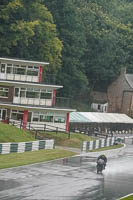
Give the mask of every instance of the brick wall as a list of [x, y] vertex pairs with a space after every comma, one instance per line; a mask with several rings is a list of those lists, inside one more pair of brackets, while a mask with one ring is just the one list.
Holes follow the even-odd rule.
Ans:
[[95, 102], [99, 103], [103, 103], [107, 102], [107, 93], [103, 92], [93, 91], [90, 93], [90, 96], [92, 100], [93, 104], [94, 102], [97, 103]]
[[108, 88], [107, 94], [108, 98], [108, 112], [113, 112], [124, 113], [130, 116], [131, 109], [132, 103], [132, 98], [133, 94], [132, 89], [128, 83], [125, 77], [126, 70], [122, 70], [120, 75]]
[[13, 85], [12, 87], [2, 86], [0, 87], [9, 88], [8, 98], [2, 98], [1, 96], [0, 101], [5, 102], [13, 102], [13, 97], [14, 89]]

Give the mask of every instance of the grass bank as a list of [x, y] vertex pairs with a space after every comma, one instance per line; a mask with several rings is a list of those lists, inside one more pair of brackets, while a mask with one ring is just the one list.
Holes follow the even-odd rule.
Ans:
[[26, 131], [20, 130], [22, 129], [17, 128], [14, 126], [6, 124], [0, 123], [0, 143], [7, 142], [22, 142], [31, 141], [35, 140], [34, 136], [28, 132]]
[[55, 144], [58, 146], [70, 147], [77, 148], [81, 148], [82, 142], [85, 141], [90, 141], [95, 139], [92, 137], [87, 136], [87, 135], [75, 133], [70, 133], [70, 139], [68, 138], [68, 134], [66, 133], [57, 133], [57, 134], [54, 132], [42, 132], [39, 134], [45, 138], [52, 139], [56, 140], [55, 141]]
[[95, 152], [108, 150], [122, 148], [120, 147], [124, 147], [124, 145], [122, 144], [116, 144], [118, 145], [107, 146], [109, 147], [104, 147], [96, 149], [89, 151], [90, 152]]
[[133, 200], [133, 194], [128, 196], [127, 196], [120, 199], [121, 200]]
[[4, 155], [0, 155], [0, 169], [15, 167], [25, 165], [36, 163], [40, 163], [41, 162], [53, 160], [61, 158], [68, 157], [76, 155], [76, 153], [65, 150], [55, 149], [53, 150], [41, 150], [32, 152], [18, 153], [13, 153]]

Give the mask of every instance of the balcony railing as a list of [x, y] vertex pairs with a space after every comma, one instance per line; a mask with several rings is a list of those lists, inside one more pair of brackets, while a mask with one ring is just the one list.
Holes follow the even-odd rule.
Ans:
[[66, 108], [71, 108], [71, 102], [69, 98], [61, 97], [56, 97], [55, 104], [54, 102], [52, 106], [52, 99], [46, 99], [30, 98], [25, 98], [21, 97], [17, 99], [15, 99], [13, 100], [13, 104], [22, 105], [31, 105], [36, 106], [47, 107], [51, 107]]
[[[18, 81], [21, 82], [26, 82], [39, 83], [39, 78], [40, 77], [31, 75], [15, 74], [2, 74], [1, 72], [0, 77], [1, 80]], [[56, 75], [54, 74], [43, 74], [42, 84], [54, 84], [55, 86], [56, 82]]]

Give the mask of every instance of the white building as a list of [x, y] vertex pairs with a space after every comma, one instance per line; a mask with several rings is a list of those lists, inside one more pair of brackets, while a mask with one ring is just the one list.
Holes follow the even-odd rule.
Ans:
[[[54, 84], [52, 81], [52, 76], [48, 78], [47, 76], [44, 77], [45, 83], [42, 83], [42, 78], [43, 68], [50, 63], [43, 62], [31, 61], [15, 59], [5, 58], [0, 58], [0, 119], [6, 122], [7, 118], [11, 121], [18, 122], [22, 121], [22, 127], [25, 128], [31, 124], [35, 127], [44, 127], [44, 125], [54, 126], [60, 128], [62, 128], [68, 131], [69, 125], [69, 113], [76, 110], [66, 107], [67, 104], [66, 99], [56, 98], [56, 91], [64, 86]], [[64, 105], [61, 103], [64, 102]], [[62, 107], [59, 106], [62, 105]]]

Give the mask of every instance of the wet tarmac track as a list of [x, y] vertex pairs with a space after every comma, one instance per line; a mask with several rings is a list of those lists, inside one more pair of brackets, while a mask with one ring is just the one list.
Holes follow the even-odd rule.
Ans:
[[0, 170], [0, 200], [114, 200], [118, 199], [123, 196], [133, 192], [133, 146], [129, 146], [125, 155], [121, 157], [109, 160], [106, 169], [101, 176], [101, 174], [96, 174], [96, 167], [95, 158], [91, 158], [87, 156], [79, 156], [67, 159], [63, 159], [50, 162], [46, 163], [43, 163], [15, 168], [10, 169]]

